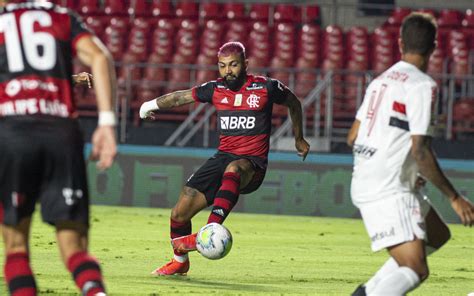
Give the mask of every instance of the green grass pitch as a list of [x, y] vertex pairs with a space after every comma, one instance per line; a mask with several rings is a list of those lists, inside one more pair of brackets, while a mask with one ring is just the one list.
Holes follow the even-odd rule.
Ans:
[[[225, 224], [233, 234], [234, 240], [233, 249], [225, 259], [214, 261], [205, 259], [196, 253], [191, 253], [191, 269], [187, 276], [157, 277], [151, 276], [150, 272], [171, 258], [169, 238], [169, 209], [93, 206], [92, 210], [91, 251], [101, 262], [109, 295], [350, 295], [356, 286], [370, 277], [388, 257], [384, 252], [374, 254], [370, 251], [368, 239], [361, 220], [311, 217], [260, 215], [232, 213]], [[442, 249], [429, 258], [431, 277], [411, 295], [465, 295], [474, 290], [474, 230], [457, 225], [450, 225], [452, 240]], [[41, 223], [36, 213], [31, 236], [32, 258], [33, 269], [36, 274], [41, 295], [79, 295], [70, 275], [60, 261], [53, 228]], [[206, 221], [208, 212], [203, 212], [194, 219], [194, 232]], [[0, 286], [0, 295], [7, 295], [3, 277]]]

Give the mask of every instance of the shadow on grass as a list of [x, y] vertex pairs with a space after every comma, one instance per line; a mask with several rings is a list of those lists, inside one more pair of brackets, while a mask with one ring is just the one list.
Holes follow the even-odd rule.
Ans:
[[157, 277], [156, 279], [161, 281], [172, 282], [179, 282], [183, 284], [183, 287], [188, 287], [208, 289], [213, 289], [227, 291], [244, 291], [261, 292], [265, 292], [269, 293], [281, 291], [278, 287], [273, 288], [266, 286], [252, 284], [240, 283], [230, 283], [222, 281], [221, 282], [215, 281], [211, 281], [188, 276], [169, 276], [165, 277]]

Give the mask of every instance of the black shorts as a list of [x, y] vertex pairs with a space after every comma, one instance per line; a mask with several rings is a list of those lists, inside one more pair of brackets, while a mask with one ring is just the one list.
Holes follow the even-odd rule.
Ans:
[[265, 176], [267, 165], [267, 160], [258, 157], [246, 156], [240, 156], [219, 151], [215, 155], [208, 159], [187, 181], [186, 186], [193, 188], [201, 192], [205, 195], [208, 205], [212, 205], [216, 194], [221, 185], [223, 175], [229, 163], [236, 160], [243, 159], [248, 159], [254, 165], [255, 173], [252, 179], [247, 186], [240, 191], [240, 193], [245, 194], [251, 193], [259, 188], [263, 181]]
[[89, 201], [83, 148], [84, 144], [77, 120], [45, 116], [13, 116], [0, 119], [0, 208], [0, 221], [4, 224], [14, 226], [18, 224], [22, 218], [30, 217], [34, 211], [36, 202], [40, 202], [43, 221], [52, 224], [62, 221], [75, 221], [88, 225], [89, 219]]

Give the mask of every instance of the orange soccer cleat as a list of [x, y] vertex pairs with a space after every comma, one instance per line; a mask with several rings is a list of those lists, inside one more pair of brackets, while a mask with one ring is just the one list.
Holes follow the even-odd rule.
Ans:
[[159, 275], [163, 276], [170, 275], [181, 275], [185, 276], [188, 271], [190, 266], [190, 264], [189, 260], [187, 260], [183, 263], [176, 261], [174, 258], [169, 262], [163, 266], [157, 269], [152, 272], [153, 275]]
[[185, 253], [196, 250], [196, 239], [197, 233], [196, 233], [184, 236], [182, 236], [174, 239], [173, 238], [171, 242], [173, 249], [181, 253]]

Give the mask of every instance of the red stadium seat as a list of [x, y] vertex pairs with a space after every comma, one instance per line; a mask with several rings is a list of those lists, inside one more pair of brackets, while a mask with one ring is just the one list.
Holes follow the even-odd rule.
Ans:
[[78, 1], [72, 0], [64, 0], [66, 1], [62, 1], [62, 5], [66, 7], [71, 9], [76, 10], [77, 7], [76, 2]]
[[392, 12], [390, 17], [388, 18], [387, 23], [388, 25], [393, 26], [400, 26], [404, 18], [411, 13], [411, 9], [407, 8], [396, 7]]
[[277, 4], [274, 8], [274, 13], [273, 17], [275, 22], [283, 22], [296, 23], [300, 23], [301, 21], [301, 12], [298, 7], [292, 4]]
[[105, 14], [110, 15], [126, 15], [128, 12], [125, 6], [125, 5], [124, 1], [108, 0], [105, 1], [104, 10]]
[[268, 22], [269, 16], [270, 5], [267, 3], [255, 3], [250, 5], [250, 11], [249, 15], [252, 20], [254, 20]]
[[247, 23], [242, 21], [232, 21], [228, 23], [228, 28], [225, 36], [223, 41], [225, 42], [230, 41], [239, 41], [246, 40], [248, 36], [248, 33], [249, 27]]
[[321, 19], [320, 8], [318, 5], [302, 5], [301, 8], [301, 14], [302, 22], [308, 24], [318, 24], [318, 26], [321, 22]]
[[130, 0], [130, 5], [128, 9], [128, 14], [134, 16], [149, 16], [151, 15], [151, 11], [148, 6], [149, 6], [147, 1], [143, 0]]
[[445, 9], [441, 10], [439, 18], [437, 19], [437, 23], [439, 27], [457, 27], [461, 25], [462, 17], [462, 15], [460, 11], [448, 9]]
[[183, 18], [197, 19], [199, 15], [199, 7], [197, 2], [189, 1], [181, 1], [177, 3], [176, 12], [176, 16]]
[[230, 20], [239, 19], [241, 19], [245, 17], [245, 5], [242, 3], [236, 3], [233, 2], [229, 3], [225, 3], [224, 6], [223, 11], [226, 18]]
[[96, 14], [100, 13], [99, 6], [99, 1], [97, 0], [79, 0], [79, 2], [77, 6], [78, 11], [82, 14], [85, 15]]
[[170, 17], [175, 15], [173, 6], [171, 2], [171, 0], [153, 0], [151, 4], [151, 7], [152, 15], [156, 17], [156, 16], [163, 17]]
[[106, 26], [106, 22], [103, 18], [96, 16], [89, 16], [85, 18], [85, 22], [89, 29], [90, 28], [100, 39], [103, 34]]
[[206, 2], [201, 5], [201, 6], [199, 14], [200, 17], [205, 20], [210, 19], [221, 19], [224, 17], [223, 10], [221, 4], [214, 2]]
[[463, 20], [462, 21], [462, 25], [465, 27], [470, 27], [474, 28], [474, 13], [473, 9], [467, 9]]

